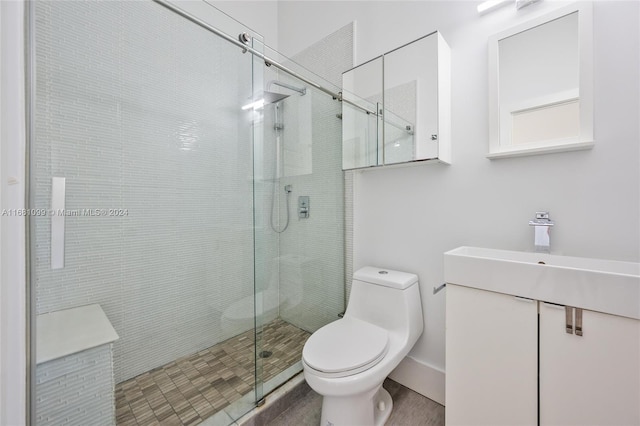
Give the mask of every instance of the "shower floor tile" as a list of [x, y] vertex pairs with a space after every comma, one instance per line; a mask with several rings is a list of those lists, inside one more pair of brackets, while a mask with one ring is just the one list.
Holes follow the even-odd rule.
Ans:
[[[254, 358], [254, 331], [251, 330], [199, 352], [179, 359], [116, 385], [116, 423], [122, 426], [162, 425], [196, 425], [253, 390], [255, 365]], [[310, 334], [282, 320], [278, 319], [266, 325], [263, 329], [261, 351], [270, 352], [269, 356], [262, 359], [262, 377], [265, 382], [300, 360], [303, 346]]]

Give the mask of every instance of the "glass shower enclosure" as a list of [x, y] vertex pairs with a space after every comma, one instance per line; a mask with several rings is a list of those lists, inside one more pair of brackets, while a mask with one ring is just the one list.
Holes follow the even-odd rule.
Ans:
[[[343, 184], [340, 155], [339, 103], [315, 89], [267, 69], [264, 61], [206, 29], [208, 25], [234, 37], [243, 33], [250, 35], [249, 48], [264, 52], [262, 36], [203, 2], [180, 14], [157, 1], [91, 1], [77, 2], [33, 1], [30, 6], [30, 207], [45, 213], [30, 218], [30, 258], [32, 341], [32, 418], [34, 424], [230, 424], [251, 409], [261, 398], [300, 371], [300, 352], [310, 333], [333, 319], [344, 309]], [[195, 16], [204, 26], [184, 17]], [[307, 217], [301, 214], [305, 200]]]

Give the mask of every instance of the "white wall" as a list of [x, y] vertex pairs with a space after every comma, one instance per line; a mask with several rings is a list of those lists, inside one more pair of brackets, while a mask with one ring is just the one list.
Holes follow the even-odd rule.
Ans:
[[[0, 254], [0, 425], [19, 425], [24, 423], [26, 409], [25, 386], [26, 369], [25, 306], [25, 222], [23, 217], [3, 215], [0, 219], [0, 232], [2, 236]], [[19, 209], [24, 207], [25, 181], [24, 87], [23, 52], [23, 1], [0, 2], [0, 124], [1, 133], [0, 158], [0, 209]]]
[[[444, 291], [434, 296], [431, 289], [443, 282], [443, 252], [461, 245], [471, 245], [529, 251], [533, 250], [532, 231], [527, 224], [537, 210], [548, 210], [556, 224], [552, 232], [552, 251], [562, 254], [633, 261], [640, 261], [640, 162], [638, 117], [639, 113], [639, 4], [635, 2], [594, 2], [595, 85], [595, 144], [594, 150], [488, 161], [487, 45], [488, 36], [561, 6], [562, 2], [541, 2], [517, 12], [509, 6], [482, 16], [476, 13], [477, 2], [428, 1], [424, 2], [284, 2], [279, 4], [279, 48], [285, 55], [295, 53], [313, 41], [352, 20], [356, 20], [356, 63], [361, 63], [377, 55], [434, 30], [440, 30], [452, 51], [452, 115], [453, 161], [452, 166], [428, 165], [361, 172], [355, 176], [354, 268], [369, 264], [414, 272], [420, 275], [426, 331], [410, 353], [415, 365], [431, 366], [437, 372], [445, 369]], [[425, 393], [441, 394], [441, 382]]]
[[[259, 1], [224, 1], [214, 0], [209, 2], [217, 8], [244, 25], [257, 32], [264, 38], [264, 42], [272, 48], [277, 49], [277, 36], [278, 2], [269, 0]], [[193, 2], [194, 0], [187, 0], [186, 1]], [[196, 0], [198, 4], [200, 0]]]
[[[338, 318], [338, 314], [344, 311], [344, 208], [343, 175], [341, 163], [342, 143], [342, 122], [336, 116], [341, 110], [340, 104], [327, 95], [307, 86], [306, 96], [290, 96], [284, 102], [280, 121], [285, 125], [280, 137], [284, 148], [284, 176], [278, 181], [281, 189], [283, 185], [292, 184], [289, 228], [280, 235], [279, 253], [283, 258], [280, 265], [279, 289], [281, 318], [301, 328], [312, 332]], [[340, 84], [342, 70], [353, 65], [353, 25], [348, 25], [317, 41], [310, 47], [292, 57], [296, 64], [317, 73], [336, 85]], [[309, 218], [299, 219], [297, 213], [297, 196], [309, 196], [310, 204]], [[290, 149], [301, 143], [307, 143], [310, 149], [303, 155]], [[281, 80], [297, 86], [306, 86], [302, 81], [282, 75]], [[296, 170], [287, 163], [307, 164], [307, 169], [300, 173], [290, 173]]]

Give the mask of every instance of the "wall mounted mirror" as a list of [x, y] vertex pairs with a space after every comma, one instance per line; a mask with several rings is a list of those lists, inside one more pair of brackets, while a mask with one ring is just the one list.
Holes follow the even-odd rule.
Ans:
[[357, 67], [343, 74], [343, 89], [342, 118], [343, 140], [343, 169], [351, 169], [369, 167], [378, 165], [382, 160], [382, 154], [378, 148], [378, 143], [381, 139], [382, 127], [379, 112], [381, 108], [383, 97], [383, 58], [380, 56]]
[[[393, 164], [415, 160], [419, 158], [437, 158], [437, 60], [437, 37], [425, 37], [384, 55], [384, 105], [385, 109], [384, 142], [385, 164]], [[436, 135], [433, 141], [426, 137], [427, 127], [431, 129], [431, 133]], [[426, 152], [430, 145], [434, 146], [431, 152]], [[418, 108], [422, 113], [417, 114]], [[418, 126], [417, 119], [421, 121]]]
[[449, 48], [439, 32], [434, 32], [343, 73], [343, 101], [343, 128], [343, 169], [351, 169], [385, 165], [402, 164], [428, 160], [450, 163], [450, 57]]
[[551, 13], [492, 36], [489, 41], [490, 142], [489, 158], [538, 154], [591, 148], [593, 144], [592, 34], [591, 4], [581, 3], [559, 9]]

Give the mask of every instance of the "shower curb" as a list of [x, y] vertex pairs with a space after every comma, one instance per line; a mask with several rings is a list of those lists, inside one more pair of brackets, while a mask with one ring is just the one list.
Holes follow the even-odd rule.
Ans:
[[265, 397], [265, 404], [255, 408], [237, 420], [235, 424], [239, 426], [259, 426], [267, 424], [273, 420], [305, 396], [311, 389], [304, 379], [302, 371], [271, 393]]

